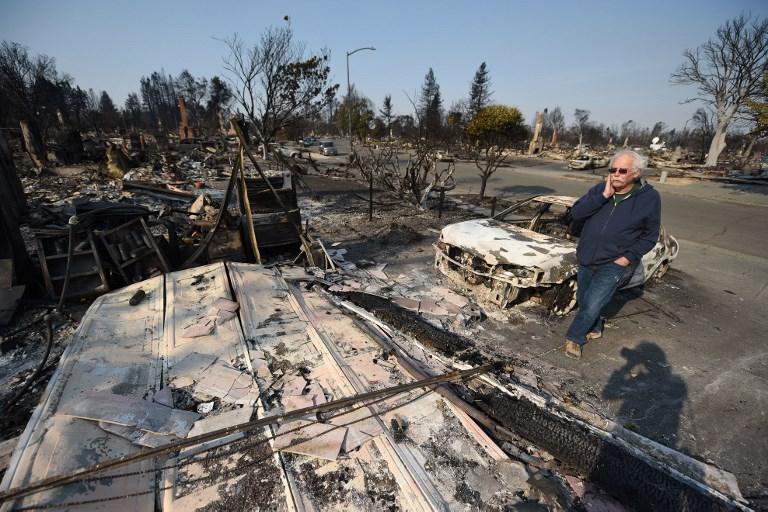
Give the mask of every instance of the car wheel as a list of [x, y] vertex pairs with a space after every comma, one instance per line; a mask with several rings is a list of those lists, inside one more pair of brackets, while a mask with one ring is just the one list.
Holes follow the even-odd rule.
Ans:
[[564, 316], [571, 312], [576, 305], [577, 289], [577, 282], [575, 276], [564, 282], [549, 289], [542, 295], [544, 303], [551, 312], [557, 316]]
[[670, 266], [670, 265], [669, 261], [664, 260], [659, 266], [654, 273], [653, 278], [657, 280], [661, 279], [667, 272], [669, 270]]

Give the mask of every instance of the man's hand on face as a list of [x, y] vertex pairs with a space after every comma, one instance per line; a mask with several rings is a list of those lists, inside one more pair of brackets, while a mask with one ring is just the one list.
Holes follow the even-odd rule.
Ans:
[[605, 186], [604, 190], [602, 194], [606, 199], [610, 198], [614, 193], [614, 189], [611, 180], [611, 176], [609, 173], [605, 181]]
[[623, 256], [622, 256], [613, 261], [615, 262], [614, 263], [620, 266], [624, 267], [628, 267], [631, 263], [631, 261], [627, 258]]

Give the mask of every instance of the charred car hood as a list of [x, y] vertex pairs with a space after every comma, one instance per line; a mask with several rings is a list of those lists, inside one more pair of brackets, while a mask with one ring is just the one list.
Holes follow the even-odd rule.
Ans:
[[490, 265], [506, 264], [527, 267], [535, 267], [546, 270], [564, 263], [576, 265], [576, 244], [570, 241], [545, 235], [492, 219], [475, 219], [445, 226], [441, 233], [441, 241], [481, 257]]

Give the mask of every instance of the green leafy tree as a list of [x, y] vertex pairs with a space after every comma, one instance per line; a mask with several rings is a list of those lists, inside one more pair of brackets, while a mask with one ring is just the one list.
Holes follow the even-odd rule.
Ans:
[[748, 134], [748, 145], [743, 154], [743, 161], [746, 162], [751, 155], [755, 143], [759, 140], [768, 136], [768, 71], [763, 76], [762, 90], [751, 99], [746, 102], [747, 111], [746, 116], [747, 120], [752, 123], [752, 128]]
[[224, 80], [215, 75], [210, 81], [209, 90], [209, 95], [205, 109], [206, 124], [210, 130], [214, 131], [218, 129], [220, 125], [220, 116], [224, 114], [232, 100], [233, 96], [233, 92]]
[[141, 103], [137, 93], [129, 93], [124, 105], [124, 118], [130, 128], [137, 128], [141, 126], [143, 121]]
[[490, 177], [506, 159], [508, 151], [514, 144], [525, 139], [527, 132], [522, 114], [517, 108], [503, 105], [493, 105], [481, 109], [477, 114], [467, 125], [465, 131], [467, 137], [474, 147], [475, 164], [478, 168], [481, 179], [480, 199], [484, 198], [487, 182]]
[[420, 117], [420, 126], [425, 137], [429, 140], [435, 140], [439, 138], [441, 134], [443, 110], [442, 105], [442, 97], [432, 68], [431, 67], [425, 77], [419, 101], [418, 113]]
[[120, 125], [120, 115], [111, 98], [106, 91], [102, 91], [99, 102], [100, 125], [104, 130], [109, 131], [115, 130]]
[[470, 87], [470, 92], [468, 104], [468, 118], [473, 118], [479, 111], [490, 103], [490, 99], [493, 93], [490, 89], [491, 83], [488, 69], [486, 63], [482, 62], [476, 72]]
[[348, 131], [349, 115], [351, 113], [351, 122], [352, 134], [360, 140], [364, 140], [369, 130], [368, 123], [374, 119], [374, 113], [372, 101], [357, 91], [354, 86], [351, 86], [349, 94], [344, 96], [341, 103], [337, 108], [335, 113], [336, 117], [336, 126], [342, 134]]
[[381, 119], [384, 125], [387, 137], [391, 137], [391, 127], [393, 116], [393, 107], [392, 98], [390, 94], [385, 95], [381, 109], [379, 109], [379, 114], [381, 115]]
[[184, 69], [175, 80], [175, 88], [179, 95], [184, 97], [186, 108], [190, 117], [190, 121], [193, 126], [199, 126], [203, 120], [205, 113], [205, 109], [204, 100], [207, 94], [208, 88], [208, 83], [206, 79], [202, 77], [196, 79], [188, 70]]

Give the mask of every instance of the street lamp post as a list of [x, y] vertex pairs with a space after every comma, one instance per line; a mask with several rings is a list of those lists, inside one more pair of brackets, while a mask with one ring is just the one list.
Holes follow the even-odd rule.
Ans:
[[350, 103], [351, 86], [350, 84], [349, 57], [354, 54], [360, 51], [365, 50], [369, 50], [373, 51], [376, 49], [373, 47], [363, 47], [350, 51], [346, 52], [347, 78], [347, 106], [346, 106], [348, 121], [348, 131], [350, 147], [350, 154], [352, 154], [353, 146], [352, 125], [352, 121]]

